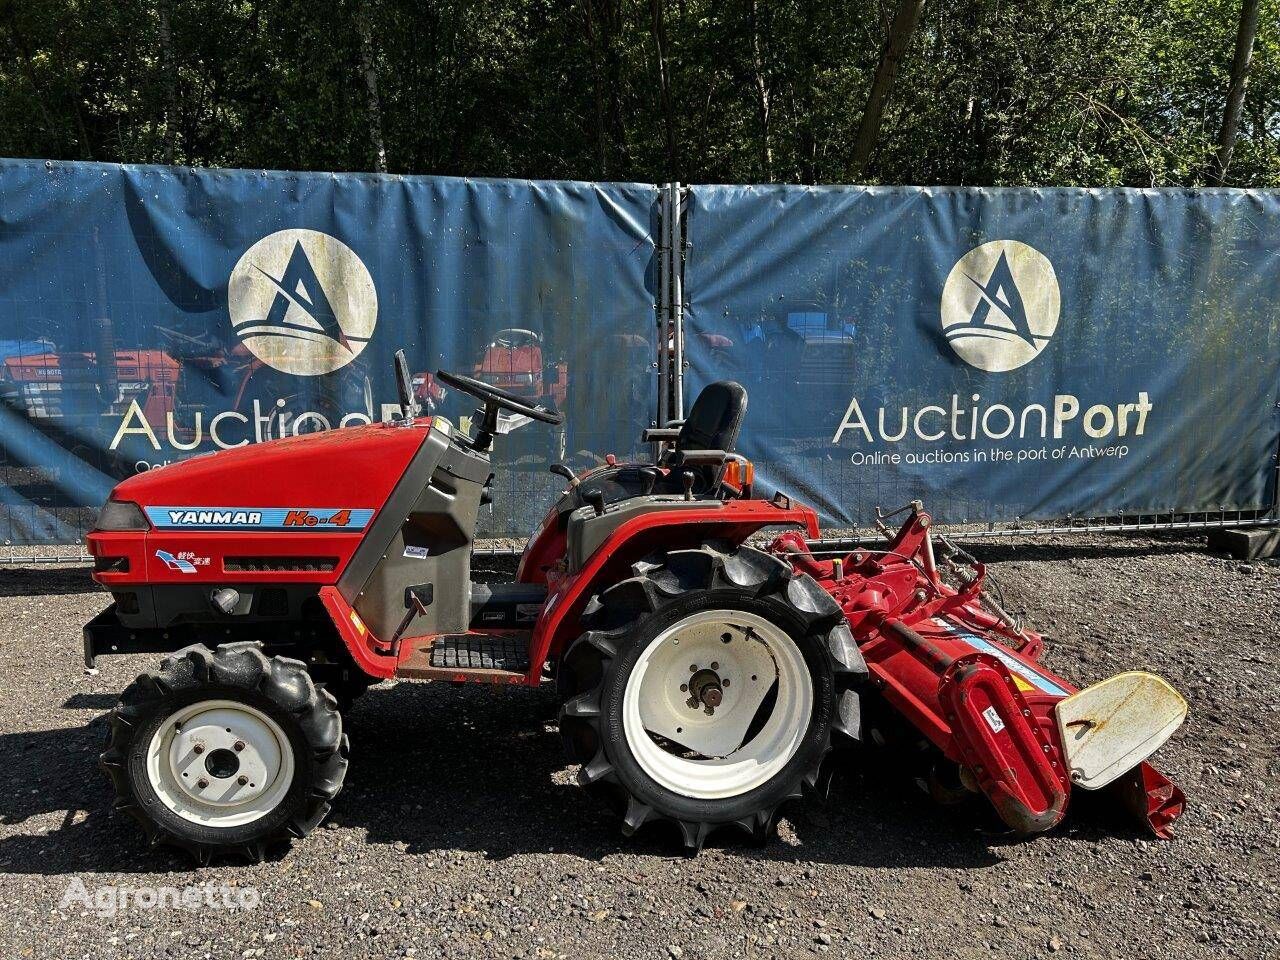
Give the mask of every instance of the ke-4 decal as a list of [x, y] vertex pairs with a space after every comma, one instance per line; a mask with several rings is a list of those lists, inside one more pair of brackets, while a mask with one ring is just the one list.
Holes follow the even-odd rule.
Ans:
[[152, 506], [144, 508], [148, 518], [157, 529], [254, 530], [298, 530], [359, 531], [368, 525], [374, 513], [372, 509], [326, 508], [291, 508], [160, 506]]
[[1019, 689], [1025, 692], [1035, 689], [1050, 695], [1065, 697], [1069, 695], [1068, 691], [991, 641], [940, 618], [935, 618], [933, 622], [954, 636], [962, 640], [976, 650], [990, 655], [1001, 661], [1010, 671]]

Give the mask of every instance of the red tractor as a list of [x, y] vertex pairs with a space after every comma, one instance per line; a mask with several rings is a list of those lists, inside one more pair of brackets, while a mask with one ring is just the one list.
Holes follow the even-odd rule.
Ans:
[[[907, 744], [931, 793], [944, 801], [985, 795], [1012, 830], [1045, 831], [1063, 819], [1072, 791], [1115, 785], [1154, 831], [1163, 836], [1183, 805], [1180, 791], [1143, 761], [1182, 722], [1187, 706], [1162, 680], [1127, 673], [1080, 692], [1036, 663], [1042, 641], [982, 594], [983, 566], [936, 536], [918, 503], [884, 547], [816, 553], [817, 516], [785, 496], [754, 497], [751, 464], [733, 452], [747, 397], [735, 382], [707, 386], [682, 425], [647, 432], [668, 450], [657, 464], [608, 464], [579, 475], [554, 464], [567, 486], [528, 545], [513, 583], [483, 584], [470, 579], [473, 528], [491, 480], [490, 446], [516, 420], [559, 424], [560, 414], [475, 378], [440, 372], [438, 381], [481, 402], [470, 437], [440, 419], [416, 418], [408, 366], [397, 356], [402, 420], [285, 439], [213, 454], [135, 476], [117, 486], [88, 539], [97, 578], [115, 601], [85, 628], [86, 663], [104, 654], [165, 653], [158, 669], [143, 674], [120, 695], [101, 764], [115, 785], [116, 808], [137, 818], [152, 841], [186, 848], [202, 862], [221, 852], [259, 859], [270, 845], [305, 835], [322, 821], [343, 784], [349, 760], [343, 710], [366, 686], [391, 677], [534, 687], [553, 682], [561, 703], [559, 727], [582, 784], [617, 809], [627, 834], [652, 821], [670, 821], [692, 851], [720, 826], [767, 838], [781, 803], [821, 787], [835, 740]], [[788, 530], [766, 546], [754, 538], [770, 528]]]

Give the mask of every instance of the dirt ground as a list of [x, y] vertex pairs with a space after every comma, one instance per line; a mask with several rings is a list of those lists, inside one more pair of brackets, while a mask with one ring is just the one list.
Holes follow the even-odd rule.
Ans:
[[[1009, 606], [1051, 637], [1047, 664], [1083, 684], [1129, 667], [1155, 670], [1189, 698], [1192, 718], [1155, 760], [1186, 791], [1190, 805], [1173, 842], [1152, 841], [1099, 809], [1080, 813], [1049, 835], [1017, 842], [994, 833], [979, 809], [942, 810], [874, 760], [840, 771], [828, 804], [789, 807], [777, 838], [761, 849], [717, 833], [701, 856], [688, 860], [662, 828], [624, 840], [614, 819], [575, 786], [555, 732], [551, 693], [402, 683], [372, 689], [349, 715], [352, 769], [329, 824], [275, 859], [257, 866], [219, 865], [197, 871], [171, 851], [145, 849], [134, 823], [110, 814], [111, 796], [96, 761], [113, 697], [145, 664], [135, 658], [106, 660], [98, 677], [82, 674], [79, 627], [107, 603], [82, 568], [0, 571], [0, 957], [592, 957], [721, 958], [828, 955], [858, 957], [1280, 957], [1280, 625], [1280, 562], [1244, 564], [1207, 553], [1202, 538], [1072, 538], [992, 544], [975, 549], [1003, 583]], [[146, 889], [226, 884], [229, 901], [257, 906], [145, 909]], [[111, 884], [135, 895], [123, 910], [66, 898], [81, 882], [87, 894]]]

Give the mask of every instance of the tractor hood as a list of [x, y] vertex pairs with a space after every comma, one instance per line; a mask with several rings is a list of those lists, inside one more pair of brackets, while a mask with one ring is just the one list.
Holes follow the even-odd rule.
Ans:
[[200, 456], [133, 476], [116, 486], [110, 499], [138, 503], [155, 525], [210, 526], [198, 517], [169, 519], [168, 510], [218, 508], [292, 510], [375, 510], [383, 504], [428, 433], [430, 421], [424, 418], [411, 427], [383, 424], [350, 427], [259, 443]]

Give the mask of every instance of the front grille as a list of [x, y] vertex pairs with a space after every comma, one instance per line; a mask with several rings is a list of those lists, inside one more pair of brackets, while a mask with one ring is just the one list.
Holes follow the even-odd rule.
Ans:
[[223, 564], [224, 572], [331, 572], [336, 569], [338, 559], [334, 557], [267, 556], [245, 557], [225, 557]]

